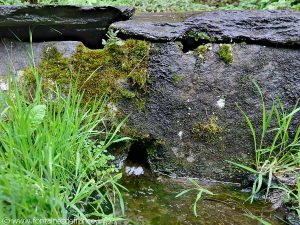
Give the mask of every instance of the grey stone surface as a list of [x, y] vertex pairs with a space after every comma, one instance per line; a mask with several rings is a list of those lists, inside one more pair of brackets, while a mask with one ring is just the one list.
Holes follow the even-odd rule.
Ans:
[[94, 48], [101, 47], [101, 41], [105, 36], [109, 25], [114, 22], [128, 19], [134, 14], [134, 9], [130, 7], [98, 7], [86, 6], [82, 7], [76, 6], [42, 5], [24, 5], [20, 6], [0, 6], [0, 38], [17, 38], [23, 41], [30, 41], [29, 29], [32, 33], [33, 41], [54, 41], [58, 40], [62, 41], [69, 40], [77, 40], [82, 41], [86, 46]]
[[[244, 42], [271, 45], [292, 46], [300, 47], [300, 13], [298, 12], [281, 10], [277, 11], [250, 11], [221, 11], [205, 12], [193, 14], [179, 14], [155, 16], [154, 20], [151, 19], [152, 15], [137, 15], [132, 20], [117, 22], [111, 25], [112, 28], [120, 30], [126, 36], [144, 38], [148, 40], [159, 41], [184, 40], [193, 40], [194, 36], [188, 36], [189, 32], [204, 33], [210, 37], [209, 41], [218, 42]], [[207, 41], [205, 38], [201, 41]]]
[[0, 46], [0, 76], [6, 76], [9, 72], [13, 75], [17, 75], [18, 71], [22, 71], [25, 68], [29, 66], [34, 64], [38, 67], [43, 52], [46, 48], [50, 46], [55, 45], [60, 52], [61, 52], [67, 57], [71, 56], [76, 49], [79, 42], [73, 41], [54, 42], [50, 42], [32, 43], [32, 46], [30, 43], [26, 43], [8, 39], [1, 39]]
[[[131, 113], [131, 126], [157, 144], [147, 147], [150, 163], [153, 170], [169, 174], [176, 174], [180, 176], [200, 176], [223, 180], [236, 178], [237, 173], [226, 160], [244, 163], [251, 162], [254, 158], [254, 147], [250, 131], [242, 114], [236, 104], [240, 106], [250, 117], [259, 129], [261, 124], [261, 110], [260, 97], [251, 80], [255, 79], [263, 91], [266, 98], [266, 103], [269, 107], [273, 99], [280, 98], [286, 108], [291, 108], [300, 97], [300, 50], [288, 49], [241, 44], [232, 45], [234, 60], [232, 64], [227, 64], [222, 61], [218, 54], [220, 48], [218, 44], [212, 44], [212, 50], [207, 52], [204, 60], [199, 57], [197, 51], [185, 53], [174, 42], [152, 44], [149, 69], [152, 82], [149, 86], [150, 92], [146, 101], [144, 111], [139, 111], [126, 101], [120, 107], [126, 114]], [[209, 118], [217, 118], [216, 124], [223, 130], [220, 134], [206, 138], [198, 138], [193, 131], [197, 123], [205, 124], [209, 123]], [[174, 76], [180, 76], [180, 81], [174, 82]]]
[[[142, 140], [141, 148], [146, 148], [151, 169], [156, 172], [170, 175], [204, 177], [220, 180], [235, 179], [238, 174], [226, 160], [231, 160], [237, 162], [252, 162], [254, 153], [253, 144], [249, 129], [237, 104], [246, 112], [257, 126], [261, 126], [261, 110], [260, 97], [250, 79], [255, 79], [262, 89], [266, 98], [266, 102], [269, 107], [273, 99], [279, 97], [286, 108], [291, 108], [300, 97], [300, 50], [294, 49], [276, 48], [250, 44], [232, 44], [233, 63], [227, 65], [219, 56], [220, 44], [213, 44], [202, 59], [197, 51], [190, 51], [185, 54], [175, 42], [151, 44], [148, 70], [151, 81], [148, 85], [149, 92], [145, 97], [145, 106], [144, 110], [138, 110], [136, 105], [129, 100], [124, 99], [120, 101], [117, 107], [124, 115], [131, 114], [128, 126], [139, 134]], [[6, 40], [1, 43], [0, 66], [0, 74], [7, 72], [7, 65], [11, 65], [11, 71], [17, 73], [29, 64], [31, 48], [29, 44]], [[47, 42], [43, 43], [33, 43], [34, 61], [38, 65], [42, 52], [49, 46], [55, 44], [60, 51], [67, 57], [71, 56], [79, 42]], [[216, 123], [222, 130], [220, 134], [200, 138], [192, 131], [199, 122], [204, 125], [209, 123], [210, 118], [216, 118]]]

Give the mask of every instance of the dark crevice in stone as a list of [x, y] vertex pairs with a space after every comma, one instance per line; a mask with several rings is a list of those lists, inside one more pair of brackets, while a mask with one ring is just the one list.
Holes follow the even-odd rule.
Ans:
[[134, 141], [131, 146], [129, 150], [127, 158], [125, 162], [126, 166], [128, 163], [131, 164], [138, 165], [144, 167], [142, 168], [150, 169], [149, 159], [148, 156], [147, 147], [149, 144], [148, 142], [140, 141]]
[[199, 41], [195, 41], [190, 39], [179, 40], [182, 44], [183, 48], [183, 52], [185, 53], [189, 51], [193, 51], [199, 47], [201, 45], [210, 43], [215, 44], [252, 44], [264, 46], [269, 47], [281, 48], [294, 49], [299, 49], [299, 46], [297, 45], [285, 45], [278, 43], [271, 43], [268, 41], [264, 41], [262, 40], [258, 42], [257, 41], [245, 40], [238, 40], [218, 41], [207, 41], [203, 40]]

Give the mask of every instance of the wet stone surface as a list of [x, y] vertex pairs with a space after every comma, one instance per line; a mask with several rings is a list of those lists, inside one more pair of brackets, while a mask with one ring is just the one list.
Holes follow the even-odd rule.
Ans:
[[203, 225], [207, 224], [214, 225], [255, 225], [259, 223], [245, 215], [251, 213], [256, 216], [260, 217], [274, 225], [285, 224], [280, 220], [282, 216], [280, 212], [275, 212], [270, 205], [263, 202], [255, 202], [252, 204], [245, 202], [248, 196], [246, 193], [241, 193], [239, 188], [225, 185], [206, 182], [202, 182], [199, 184], [216, 194], [212, 196], [203, 195], [198, 205], [198, 218], [193, 213], [193, 204], [196, 198], [197, 192], [192, 192], [177, 198], [174, 197], [183, 190], [189, 188], [194, 187], [187, 183], [187, 179], [172, 179], [164, 177], [149, 177], [149, 175], [145, 175], [137, 177], [135, 176], [124, 177], [122, 184], [130, 191], [123, 194], [126, 202], [126, 213], [127, 217], [141, 225]]

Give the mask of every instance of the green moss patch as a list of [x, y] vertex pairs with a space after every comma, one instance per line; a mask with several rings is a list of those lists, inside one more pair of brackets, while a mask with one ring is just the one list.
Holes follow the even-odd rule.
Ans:
[[195, 125], [192, 130], [193, 134], [200, 140], [207, 141], [212, 141], [216, 140], [220, 137], [223, 132], [223, 128], [222, 127], [218, 125], [217, 120], [218, 122], [218, 118], [214, 116], [212, 116], [208, 118], [208, 121], [204, 122], [200, 122]]
[[206, 45], [202, 45], [198, 46], [198, 48], [196, 50], [198, 57], [203, 60], [205, 59], [205, 54], [206, 56], [207, 51], [212, 50], [212, 45], [210, 44], [204, 44]]
[[148, 60], [149, 44], [144, 41], [130, 39], [125, 41], [123, 45], [108, 45], [100, 50], [91, 50], [80, 44], [73, 55], [69, 58], [65, 58], [63, 54], [59, 52], [54, 45], [45, 49], [40, 65], [35, 69], [30, 68], [26, 70], [24, 74], [27, 85], [35, 85], [35, 73], [42, 77], [44, 88], [51, 88], [51, 85], [55, 84], [67, 87], [71, 84], [76, 86], [79, 91], [84, 92], [84, 102], [105, 95], [109, 98], [109, 101], [115, 102], [122, 98], [132, 99], [135, 98], [139, 100], [148, 92], [147, 87], [148, 77]]
[[220, 58], [227, 64], [229, 64], [233, 62], [233, 57], [232, 46], [229, 44], [222, 44], [220, 45], [219, 54]]

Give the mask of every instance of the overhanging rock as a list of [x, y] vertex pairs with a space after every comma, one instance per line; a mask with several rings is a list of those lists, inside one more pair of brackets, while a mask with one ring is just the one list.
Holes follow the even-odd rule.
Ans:
[[[126, 114], [131, 113], [131, 126], [153, 142], [148, 148], [150, 165], [154, 171], [182, 176], [202, 176], [222, 180], [236, 177], [239, 173], [227, 160], [251, 165], [254, 155], [253, 140], [244, 118], [237, 104], [247, 113], [259, 131], [261, 127], [261, 105], [259, 95], [251, 80], [256, 81], [262, 89], [266, 98], [266, 103], [269, 108], [275, 98], [280, 98], [286, 108], [290, 109], [300, 99], [300, 13], [289, 11], [222, 11], [186, 14], [177, 14], [137, 15], [132, 20], [119, 22], [112, 24], [111, 28], [119, 30], [122, 38], [133, 38], [144, 39], [152, 42], [149, 60], [149, 73], [150, 77], [149, 88], [150, 92], [145, 103], [145, 109], [140, 111], [126, 101], [118, 107]], [[221, 53], [225, 46], [228, 58]], [[299, 126], [296, 119], [294, 126]]]
[[119, 22], [112, 24], [111, 28], [119, 30], [126, 37], [133, 37], [155, 41], [172, 41], [179, 40], [195, 42], [215, 42], [219, 43], [226, 42], [242, 42], [280, 46], [300, 46], [300, 13], [286, 10], [278, 11], [222, 11], [182, 14], [181, 13], [169, 15], [159, 14], [154, 17], [150, 14], [135, 16], [132, 20]]
[[11, 38], [23, 41], [30, 41], [30, 37], [31, 33], [34, 42], [45, 41], [76, 41], [74, 40], [81, 41], [87, 46], [91, 48], [97, 48], [101, 47], [101, 41], [105, 36], [107, 29], [111, 23], [123, 20], [127, 20], [134, 14], [134, 9], [130, 7], [92, 7], [88, 6], [82, 7], [77, 6], [39, 5], [24, 5], [22, 6], [0, 6], [0, 38]]

